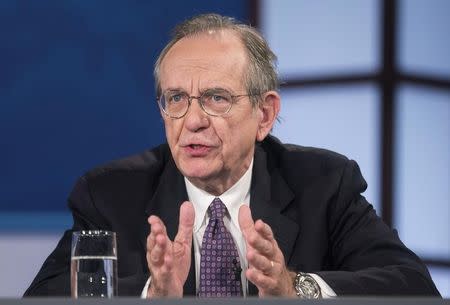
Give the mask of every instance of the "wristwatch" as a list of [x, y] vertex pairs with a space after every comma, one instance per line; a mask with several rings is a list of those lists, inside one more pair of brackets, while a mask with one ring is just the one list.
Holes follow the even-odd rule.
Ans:
[[299, 298], [310, 299], [320, 299], [322, 296], [320, 287], [316, 281], [313, 277], [306, 273], [304, 273], [300, 272], [296, 274], [294, 281], [294, 288], [296, 292], [296, 294]]

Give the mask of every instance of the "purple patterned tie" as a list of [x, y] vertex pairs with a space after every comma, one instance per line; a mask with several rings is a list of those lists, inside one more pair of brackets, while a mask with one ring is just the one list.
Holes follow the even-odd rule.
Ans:
[[201, 249], [200, 272], [200, 281], [198, 297], [223, 297], [242, 296], [241, 273], [240, 260], [236, 246], [230, 233], [224, 225], [223, 218], [226, 212], [226, 207], [219, 198], [215, 198], [209, 207], [210, 218], [203, 237]]

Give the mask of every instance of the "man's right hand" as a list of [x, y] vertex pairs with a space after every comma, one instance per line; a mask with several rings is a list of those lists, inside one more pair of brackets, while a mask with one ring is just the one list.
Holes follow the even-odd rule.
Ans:
[[165, 226], [160, 218], [153, 215], [147, 219], [151, 227], [150, 233], [147, 239], [147, 250], [146, 257], [151, 276], [151, 282], [147, 292], [147, 298], [162, 297], [183, 297], [183, 287], [189, 272], [191, 261], [191, 250], [193, 230], [195, 215], [193, 204], [187, 201], [180, 206], [179, 228], [174, 241], [170, 240], [167, 234]]

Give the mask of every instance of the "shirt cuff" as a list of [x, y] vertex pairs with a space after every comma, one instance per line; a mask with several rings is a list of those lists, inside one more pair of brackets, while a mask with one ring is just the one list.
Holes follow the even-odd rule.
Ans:
[[333, 290], [320, 276], [316, 274], [308, 273], [318, 284], [321, 290], [322, 298], [325, 299], [336, 298], [337, 296], [335, 292]]
[[141, 295], [141, 299], [145, 299], [147, 298], [147, 294], [149, 286], [151, 282], [151, 276], [150, 276], [147, 281], [142, 291]]

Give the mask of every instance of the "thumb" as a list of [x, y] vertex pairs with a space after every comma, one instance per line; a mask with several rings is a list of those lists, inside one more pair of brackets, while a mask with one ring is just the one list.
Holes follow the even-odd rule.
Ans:
[[240, 228], [244, 235], [245, 237], [254, 227], [254, 222], [251, 213], [251, 211], [248, 205], [243, 204], [239, 209], [238, 219]]
[[195, 214], [194, 208], [191, 202], [185, 201], [180, 207], [179, 225], [177, 234], [174, 241], [181, 243], [190, 245], [192, 241], [193, 227], [194, 226]]

